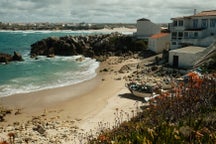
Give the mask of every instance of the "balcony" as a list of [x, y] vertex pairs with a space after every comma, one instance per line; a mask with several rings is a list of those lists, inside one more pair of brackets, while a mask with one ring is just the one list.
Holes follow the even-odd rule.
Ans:
[[200, 39], [206, 37], [207, 35], [208, 34], [206, 29], [188, 29], [184, 31], [184, 39]]

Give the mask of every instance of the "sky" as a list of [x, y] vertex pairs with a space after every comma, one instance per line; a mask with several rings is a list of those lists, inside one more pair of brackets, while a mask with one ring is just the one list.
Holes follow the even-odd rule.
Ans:
[[148, 0], [150, 1], [144, 0], [0, 0], [0, 21], [3, 22], [65, 22], [70, 23], [74, 22], [77, 23], [81, 22], [92, 23], [136, 23], [136, 19], [145, 18], [149, 19], [153, 22], [158, 23], [166, 23], [170, 22], [170, 19], [174, 17], [185, 16], [192, 15], [195, 8], [199, 12], [206, 10], [214, 10], [216, 5], [216, 0], [207, 0], [209, 1], [201, 0]]

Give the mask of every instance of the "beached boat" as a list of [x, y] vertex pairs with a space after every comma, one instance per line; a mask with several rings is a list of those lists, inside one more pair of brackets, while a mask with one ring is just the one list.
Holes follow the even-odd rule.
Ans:
[[138, 97], [142, 97], [143, 98], [147, 97], [151, 97], [152, 95], [153, 90], [151, 86], [143, 84], [139, 84], [132, 82], [131, 83], [127, 83], [126, 86], [130, 91], [132, 94]]

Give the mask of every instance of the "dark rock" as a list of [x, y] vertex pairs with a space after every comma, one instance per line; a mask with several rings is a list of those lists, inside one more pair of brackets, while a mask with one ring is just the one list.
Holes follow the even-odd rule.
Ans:
[[110, 71], [106, 68], [105, 68], [101, 71], [106, 72]]
[[9, 54], [1, 53], [0, 54], [0, 62], [3, 63], [7, 63], [13, 61], [23, 61], [23, 59], [21, 55], [18, 53], [16, 52], [15, 51], [13, 56]]
[[113, 33], [111, 34], [100, 35], [82, 36], [68, 36], [57, 38], [51, 37], [37, 42], [31, 45], [31, 57], [35, 57], [38, 55], [50, 55], [50, 54], [66, 56], [81, 55], [88, 57], [95, 58], [99, 58], [96, 60], [101, 60], [105, 59], [109, 56], [129, 56], [135, 53], [137, 53], [145, 49], [147, 47], [137, 47], [137, 40], [134, 40], [132, 36], [127, 36], [117, 33]]
[[38, 126], [32, 129], [35, 131], [36, 131], [42, 135], [44, 134], [46, 130], [40, 125], [36, 125]]
[[12, 61], [12, 56], [8, 54], [2, 53], [0, 53], [0, 62], [2, 62], [9, 63], [7, 62]]
[[132, 69], [127, 65], [124, 65], [124, 67], [123, 65], [119, 71], [119, 73], [125, 73], [129, 71], [130, 70]]
[[6, 121], [5, 120], [3, 115], [0, 115], [0, 122]]
[[52, 58], [56, 56], [54, 54], [50, 54], [46, 56], [49, 58]]
[[24, 61], [21, 55], [22, 54], [20, 54], [16, 52], [14, 52], [13, 58], [12, 56], [13, 61]]

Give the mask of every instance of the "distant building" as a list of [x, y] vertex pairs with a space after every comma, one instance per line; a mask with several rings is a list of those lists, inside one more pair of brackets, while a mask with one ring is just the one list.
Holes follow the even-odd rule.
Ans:
[[209, 11], [203, 11], [199, 13], [196, 14], [196, 11], [194, 11], [194, 15], [174, 18], [170, 19], [173, 21], [170, 25], [171, 37], [171, 49], [174, 49], [190, 45], [201, 46], [207, 47], [208, 46], [215, 40], [216, 34], [216, 10], [211, 10]]
[[193, 66], [202, 55], [203, 57], [203, 53], [206, 49], [206, 48], [194, 46], [189, 46], [184, 48], [178, 49], [177, 49], [169, 51], [169, 65], [173, 67], [174, 68], [186, 68], [184, 69], [192, 68]]
[[137, 20], [137, 32], [135, 34], [136, 37], [140, 39], [144, 39], [149, 37], [153, 35], [154, 34], [160, 33], [161, 29], [159, 25], [153, 23], [149, 20], [144, 18]]
[[168, 33], [157, 33], [159, 34], [155, 34], [150, 37], [149, 36], [148, 43], [148, 49], [156, 53], [160, 53], [164, 51], [162, 50], [168, 50], [170, 47], [170, 34]]

